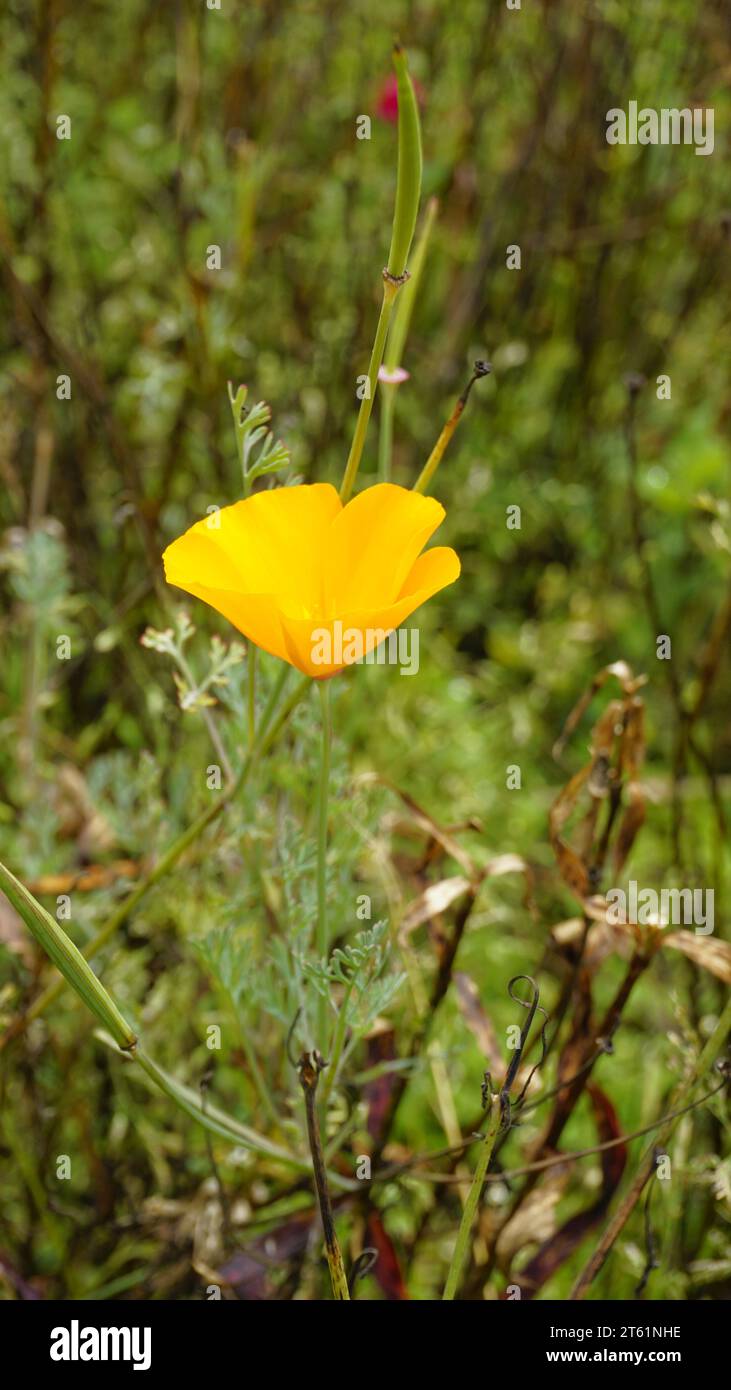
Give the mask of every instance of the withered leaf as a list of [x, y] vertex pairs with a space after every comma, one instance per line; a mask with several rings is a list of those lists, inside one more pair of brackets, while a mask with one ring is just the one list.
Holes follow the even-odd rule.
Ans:
[[447, 855], [453, 859], [470, 879], [475, 876], [475, 866], [471, 857], [447, 829], [443, 827], [407, 793], [386, 778], [374, 773], [367, 773], [359, 781], [374, 783], [386, 787], [396, 795], [409, 810], [412, 822], [423, 834], [436, 840], [441, 846]]
[[477, 987], [473, 980], [465, 972], [455, 972], [454, 980], [459, 1008], [470, 1030], [477, 1041], [481, 1051], [487, 1059], [490, 1069], [495, 1073], [501, 1076], [504, 1066], [501, 1049], [495, 1028], [481, 1004]]
[[421, 925], [444, 911], [457, 899], [474, 890], [472, 882], [462, 876], [454, 876], [429, 885], [424, 891], [407, 906], [401, 924], [401, 930], [408, 935]]
[[647, 681], [645, 676], [634, 677], [631, 669], [627, 663], [620, 660], [601, 669], [593, 679], [589, 687], [580, 698], [568, 716], [561, 734], [554, 747], [554, 757], [558, 759], [594, 696], [610, 677], [616, 677], [625, 696], [632, 696]]
[[681, 951], [696, 964], [707, 970], [726, 984], [731, 986], [731, 944], [709, 935], [699, 935], [684, 929], [663, 934], [662, 944]]

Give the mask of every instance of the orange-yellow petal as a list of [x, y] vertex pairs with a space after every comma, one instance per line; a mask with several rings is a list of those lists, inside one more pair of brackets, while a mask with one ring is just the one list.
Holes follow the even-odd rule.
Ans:
[[383, 483], [367, 488], [350, 501], [330, 524], [325, 562], [325, 593], [331, 616], [348, 609], [364, 609], [394, 602], [399, 595], [413, 563], [444, 517], [444, 508], [435, 500], [393, 484]]
[[329, 483], [271, 489], [254, 495], [203, 519], [167, 548], [163, 556], [167, 581], [191, 592], [191, 582], [219, 589], [239, 589], [242, 593], [291, 595], [310, 605], [322, 602], [322, 556], [332, 520], [343, 509], [337, 492]]
[[[332, 674], [368, 652], [430, 596], [457, 578], [461, 569], [455, 551], [442, 547], [419, 554], [445, 514], [437, 501], [391, 484], [379, 484], [362, 492], [343, 509], [336, 490], [326, 483], [260, 492], [199, 522], [167, 548], [163, 556], [167, 581], [202, 600], [224, 616], [251, 641], [317, 679]], [[324, 660], [315, 639], [324, 632], [332, 635], [333, 660]], [[356, 633], [356, 655], [346, 634]]]
[[461, 571], [459, 558], [454, 550], [448, 547], [435, 547], [419, 557], [412, 567], [401, 593], [396, 602], [369, 615], [369, 626], [393, 629], [397, 627], [413, 612], [441, 589], [456, 581]]
[[[395, 603], [378, 607], [340, 612], [335, 619], [326, 620], [303, 618], [282, 612], [281, 619], [288, 660], [306, 674], [319, 679], [335, 674], [376, 647], [413, 612], [437, 592], [458, 579], [461, 563], [455, 552], [448, 547], [438, 547], [427, 552], [416, 560], [403, 587], [403, 591]], [[349, 634], [360, 634], [360, 642], [352, 641], [356, 654], [349, 654], [348, 649], [351, 645]], [[323, 652], [329, 652], [334, 659], [328, 661], [322, 659]]]
[[191, 581], [177, 584], [187, 592], [203, 601], [228, 620], [243, 635], [263, 650], [289, 662], [289, 656], [283, 633], [277, 597], [273, 595], [243, 593], [238, 590], [220, 589]]

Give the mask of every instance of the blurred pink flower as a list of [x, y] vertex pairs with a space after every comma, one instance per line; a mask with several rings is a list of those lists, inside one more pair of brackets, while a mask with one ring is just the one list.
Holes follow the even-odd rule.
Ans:
[[[382, 83], [377, 100], [376, 113], [381, 119], [396, 125], [398, 118], [398, 105], [397, 78], [395, 74], [391, 74]], [[424, 102], [424, 91], [419, 82], [412, 78], [415, 93], [419, 106], [423, 108]]]
[[390, 384], [400, 384], [409, 378], [409, 372], [400, 366], [390, 369], [382, 364], [379, 369], [378, 374], [378, 380], [383, 383]]

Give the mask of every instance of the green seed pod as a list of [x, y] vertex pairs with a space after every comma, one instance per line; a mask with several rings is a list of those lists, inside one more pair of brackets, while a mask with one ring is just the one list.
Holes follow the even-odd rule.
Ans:
[[393, 371], [401, 365], [402, 359], [415, 300], [438, 207], [438, 200], [432, 196], [428, 203], [422, 231], [415, 247], [410, 270], [410, 278], [397, 297], [383, 362], [389, 371]]
[[135, 1035], [79, 950], [50, 914], [37, 901], [29, 891], [4, 865], [0, 864], [0, 888], [44, 950], [82, 1000], [109, 1032], [122, 1049], [131, 1049], [137, 1043]]
[[387, 267], [390, 275], [397, 279], [405, 273], [419, 207], [422, 171], [422, 156], [420, 124], [418, 106], [403, 50], [396, 44], [393, 55], [397, 79], [398, 107], [398, 164], [396, 197], [391, 244]]

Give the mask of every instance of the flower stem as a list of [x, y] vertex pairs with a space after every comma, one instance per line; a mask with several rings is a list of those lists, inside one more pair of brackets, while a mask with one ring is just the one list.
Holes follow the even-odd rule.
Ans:
[[[204, 706], [201, 711], [203, 719], [225, 775], [228, 782], [232, 783], [235, 779], [235, 775], [217, 726], [209, 708]], [[173, 656], [184, 678], [188, 683], [191, 691], [195, 690], [197, 684], [192, 671], [185, 657], [179, 647], [175, 647]]]
[[257, 649], [250, 640], [248, 648], [247, 661], [247, 709], [249, 750], [253, 749], [256, 736], [256, 685], [257, 663]]
[[494, 1096], [490, 1101], [490, 1109], [488, 1113], [488, 1127], [482, 1142], [470, 1190], [463, 1210], [461, 1222], [450, 1266], [442, 1300], [454, 1300], [467, 1256], [469, 1242], [483, 1186], [501, 1124], [501, 1107]]
[[384, 385], [381, 390], [380, 401], [379, 458], [379, 481], [388, 483], [391, 479], [391, 468], [395, 395], [396, 388], [392, 385]]
[[[321, 734], [317, 813], [317, 908], [316, 953], [319, 959], [326, 958], [329, 944], [327, 920], [327, 862], [328, 803], [331, 749], [331, 721], [329, 680], [325, 679], [317, 682], [321, 705]], [[318, 1022], [317, 1033], [323, 1047], [327, 1046], [327, 996], [318, 997]]]
[[384, 270], [383, 298], [369, 365], [367, 380], [367, 389], [362, 397], [354, 434], [340, 491], [341, 500], [344, 506], [350, 499], [360, 463], [377, 384], [378, 372], [382, 362], [387, 333], [395, 298], [406, 276], [396, 279]]
[[315, 1182], [322, 1221], [326, 1253], [334, 1298], [338, 1301], [350, 1301], [350, 1295], [341, 1252], [336, 1234], [319, 1126], [316, 1095], [320, 1071], [326, 1065], [317, 1051], [303, 1053], [298, 1064], [300, 1082], [304, 1093], [308, 1138], [312, 1159]]

